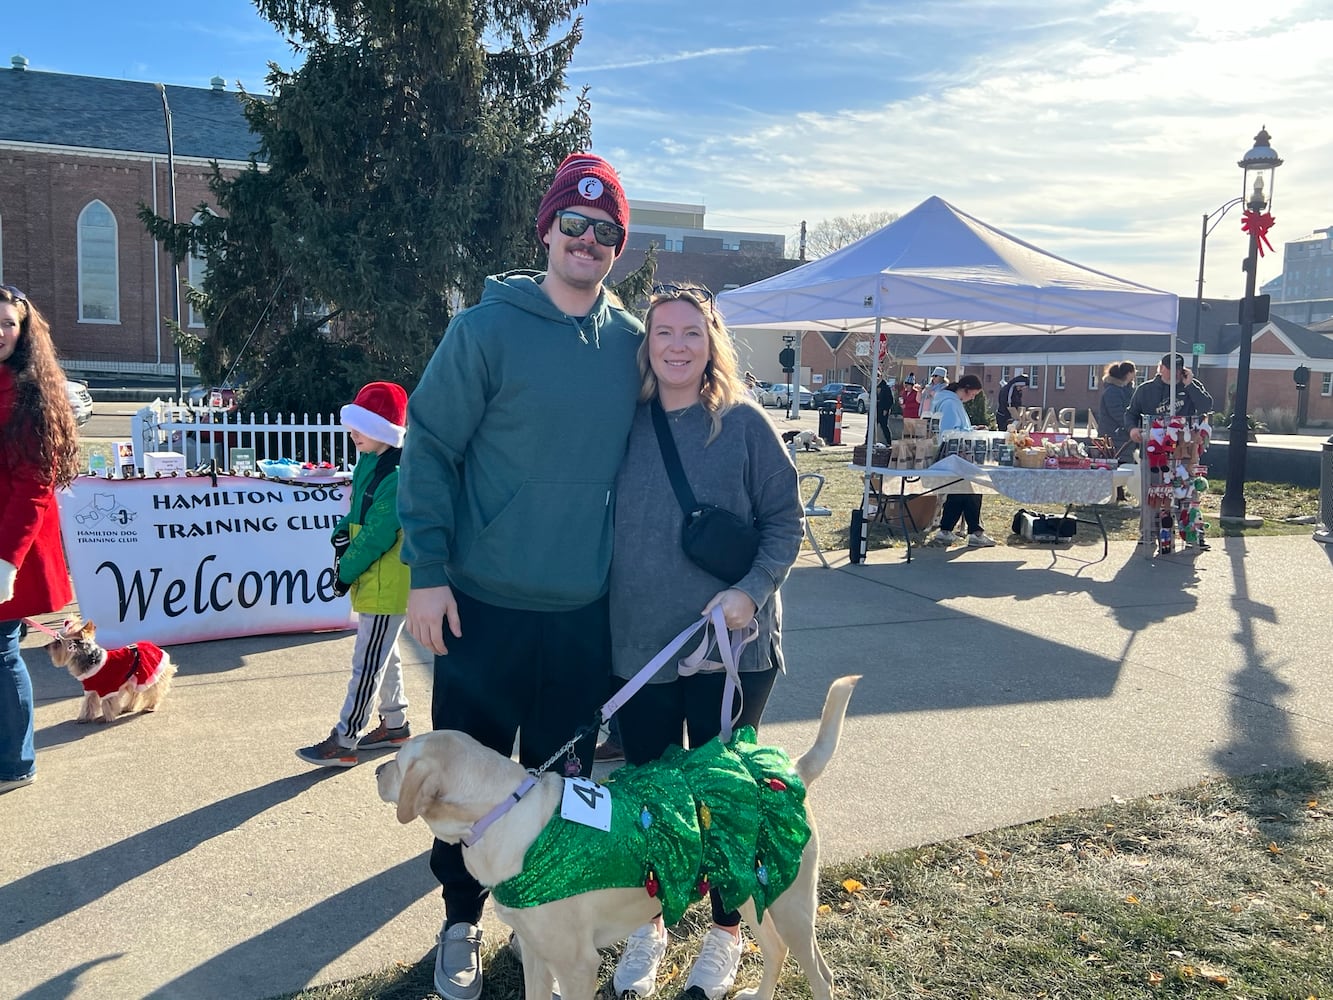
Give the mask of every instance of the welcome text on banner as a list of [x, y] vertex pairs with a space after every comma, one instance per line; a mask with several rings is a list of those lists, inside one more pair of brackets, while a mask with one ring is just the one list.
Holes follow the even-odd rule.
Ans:
[[352, 628], [354, 623], [348, 598], [334, 595], [329, 538], [337, 521], [349, 508], [350, 484], [296, 485], [240, 476], [198, 477], [115, 480], [82, 476], [58, 494], [62, 531], [81, 616], [97, 623], [99, 641], [110, 648], [146, 638], [164, 644], [273, 633]]

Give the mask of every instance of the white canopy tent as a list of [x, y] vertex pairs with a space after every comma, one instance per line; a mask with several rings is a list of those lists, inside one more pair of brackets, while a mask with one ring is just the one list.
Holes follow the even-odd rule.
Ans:
[[[1165, 351], [1174, 348], [1177, 323], [1177, 296], [1078, 265], [1011, 236], [933, 196], [895, 222], [831, 254], [784, 273], [720, 294], [716, 301], [729, 328], [874, 330], [877, 346], [885, 323], [906, 325], [920, 331], [944, 327], [957, 336], [957, 358], [961, 361], [963, 337], [969, 332], [1057, 332], [1077, 327], [1124, 331], [1158, 332], [1168, 336]], [[872, 348], [871, 413], [879, 380], [879, 351]], [[864, 500], [868, 501], [870, 452], [868, 448]]]

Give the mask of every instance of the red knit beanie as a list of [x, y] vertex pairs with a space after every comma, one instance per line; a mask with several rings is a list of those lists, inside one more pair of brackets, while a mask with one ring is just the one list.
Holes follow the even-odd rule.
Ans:
[[[630, 210], [619, 177], [609, 163], [592, 153], [581, 152], [568, 155], [558, 168], [551, 186], [540, 203], [537, 214], [537, 229], [539, 240], [544, 241], [558, 212], [565, 209], [577, 209], [581, 207], [597, 207], [608, 213], [613, 221], [627, 231], [629, 226]], [[624, 249], [625, 240], [624, 236], [616, 247], [617, 255]]]
[[407, 394], [401, 386], [390, 382], [372, 382], [363, 387], [358, 393], [353, 403], [343, 407], [340, 413], [341, 423], [345, 428], [356, 431], [376, 441], [388, 444], [393, 447], [401, 447], [404, 443], [407, 418]]

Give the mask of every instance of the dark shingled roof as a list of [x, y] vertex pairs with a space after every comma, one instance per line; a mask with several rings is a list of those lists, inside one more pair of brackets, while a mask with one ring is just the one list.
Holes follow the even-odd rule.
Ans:
[[[0, 141], [31, 143], [166, 155], [167, 141], [161, 96], [155, 84], [23, 70], [0, 69]], [[247, 161], [259, 145], [242, 112], [242, 96], [234, 91], [166, 86], [172, 116], [175, 155], [234, 161]]]

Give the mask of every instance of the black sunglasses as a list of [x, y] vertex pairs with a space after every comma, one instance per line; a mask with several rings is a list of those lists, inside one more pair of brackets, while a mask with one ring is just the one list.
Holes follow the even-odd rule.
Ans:
[[16, 287], [12, 285], [5, 284], [0, 286], [5, 292], [9, 293], [14, 300], [22, 302], [27, 302], [26, 295]]
[[688, 297], [700, 304], [707, 304], [713, 301], [714, 295], [710, 290], [702, 286], [686, 286], [668, 283], [654, 285], [651, 290], [651, 295], [655, 298], [675, 298]]
[[600, 245], [614, 247], [620, 244], [625, 234], [624, 228], [610, 221], [593, 219], [571, 210], [564, 210], [557, 213], [560, 233], [570, 237], [581, 237], [592, 225], [595, 241]]

